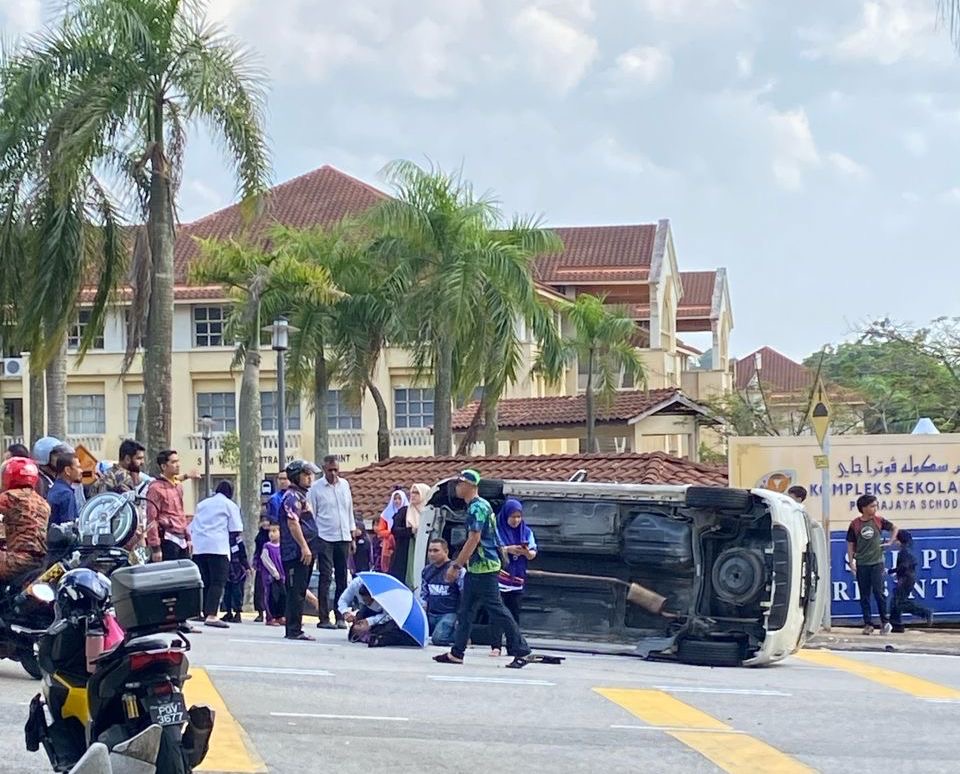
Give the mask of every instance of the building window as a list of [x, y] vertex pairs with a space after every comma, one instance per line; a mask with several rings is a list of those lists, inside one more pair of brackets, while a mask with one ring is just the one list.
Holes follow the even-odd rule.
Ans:
[[224, 346], [225, 309], [219, 306], [203, 307], [193, 307], [194, 341], [195, 346], [199, 348], [206, 347], [217, 347]]
[[330, 429], [341, 430], [358, 430], [362, 428], [361, 411], [359, 406], [355, 407], [348, 405], [345, 392], [340, 390], [328, 390], [327, 397], [327, 414]]
[[213, 420], [213, 432], [236, 432], [236, 415], [235, 394], [231, 392], [218, 392], [216, 393], [197, 393], [197, 420], [208, 414]]
[[105, 433], [105, 399], [103, 394], [98, 395], [73, 395], [67, 396], [67, 415], [68, 433], [72, 435], [101, 435]]
[[131, 438], [135, 438], [137, 431], [137, 424], [141, 405], [143, 401], [143, 397], [142, 393], [128, 393], [126, 397], [127, 433]]
[[[261, 429], [265, 432], [276, 432], [278, 428], [277, 396], [275, 391], [265, 391], [260, 393], [261, 421]], [[287, 395], [285, 422], [287, 431], [299, 431], [301, 427], [301, 421], [300, 402], [297, 396]]]
[[430, 388], [402, 388], [394, 390], [395, 428], [399, 429], [410, 428], [424, 428], [433, 426], [434, 416], [434, 390]]
[[[578, 391], [585, 391], [587, 384], [587, 358], [578, 358]], [[631, 390], [636, 388], [636, 384], [633, 375], [626, 372], [625, 369], [621, 369], [619, 376], [617, 389]], [[598, 372], [594, 372], [593, 388], [597, 388], [599, 376]]]
[[[67, 346], [69, 350], [79, 350], [83, 338], [86, 334], [91, 318], [92, 313], [90, 309], [82, 309], [78, 311], [76, 319], [73, 325], [68, 329], [67, 336]], [[93, 342], [90, 349], [104, 349], [104, 337], [103, 326], [101, 325], [100, 329]]]

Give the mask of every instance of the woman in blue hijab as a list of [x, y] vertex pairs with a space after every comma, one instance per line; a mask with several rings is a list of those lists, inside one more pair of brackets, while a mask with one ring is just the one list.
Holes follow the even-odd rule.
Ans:
[[[524, 523], [522, 503], [518, 499], [509, 498], [504, 503], [497, 515], [497, 529], [502, 551], [506, 556], [507, 562], [502, 568], [499, 575], [499, 588], [504, 603], [519, 626], [520, 620], [520, 609], [527, 572], [528, 563], [537, 556], [537, 545], [532, 530]], [[492, 632], [491, 656], [501, 656], [503, 631], [495, 628]]]

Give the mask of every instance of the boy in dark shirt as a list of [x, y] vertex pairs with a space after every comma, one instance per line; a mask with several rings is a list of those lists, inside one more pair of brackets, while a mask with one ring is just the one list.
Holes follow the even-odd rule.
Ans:
[[874, 495], [864, 495], [858, 498], [856, 505], [860, 515], [851, 521], [846, 535], [848, 563], [857, 580], [864, 625], [863, 634], [870, 635], [874, 631], [870, 606], [871, 595], [875, 598], [884, 635], [890, 634], [892, 628], [887, 617], [885, 595], [884, 553], [883, 532], [889, 531], [891, 543], [897, 539], [898, 530], [895, 525], [878, 515], [878, 501]]
[[916, 581], [917, 560], [913, 550], [913, 542], [912, 535], [906, 530], [900, 530], [897, 537], [900, 546], [896, 567], [890, 570], [889, 574], [895, 576], [897, 580], [892, 602], [890, 618], [894, 632], [901, 633], [905, 631], [901, 617], [903, 613], [909, 613], [925, 620], [928, 626], [933, 623], [933, 611], [910, 599], [909, 595], [914, 589]]

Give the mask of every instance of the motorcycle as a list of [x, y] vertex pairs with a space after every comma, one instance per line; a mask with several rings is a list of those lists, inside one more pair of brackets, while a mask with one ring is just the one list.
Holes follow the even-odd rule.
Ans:
[[53, 598], [47, 599], [42, 586], [55, 584], [68, 571], [79, 568], [88, 568], [109, 576], [114, 570], [129, 565], [128, 553], [117, 546], [125, 543], [131, 538], [137, 527], [135, 510], [132, 517], [126, 506], [131, 500], [126, 496], [108, 494], [92, 498], [85, 506], [76, 525], [50, 525], [47, 538], [47, 554], [40, 568], [22, 574], [0, 590], [0, 657], [18, 661], [31, 678], [42, 679], [33, 645], [54, 621]]
[[67, 571], [56, 589], [56, 620], [40, 638], [37, 647], [39, 667], [43, 675], [42, 691], [32, 699], [24, 735], [27, 749], [36, 752], [42, 746], [55, 772], [68, 771], [97, 747], [120, 752], [135, 739], [153, 733], [155, 741], [147, 760], [158, 774], [187, 774], [206, 757], [215, 714], [208, 706], [187, 707], [181, 690], [188, 676], [190, 642], [183, 632], [186, 620], [200, 613], [200, 577], [193, 562], [183, 561], [121, 568], [114, 573], [112, 580], [86, 569]]

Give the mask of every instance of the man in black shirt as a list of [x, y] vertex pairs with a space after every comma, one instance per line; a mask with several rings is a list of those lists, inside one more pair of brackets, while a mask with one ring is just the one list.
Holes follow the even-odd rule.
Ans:
[[913, 550], [913, 542], [912, 535], [906, 530], [899, 530], [897, 538], [900, 545], [896, 567], [890, 570], [889, 574], [896, 577], [896, 585], [891, 606], [891, 621], [894, 632], [901, 633], [905, 631], [902, 621], [902, 613], [909, 613], [925, 620], [928, 626], [933, 623], [933, 611], [910, 599], [910, 595], [916, 585], [917, 560]]

